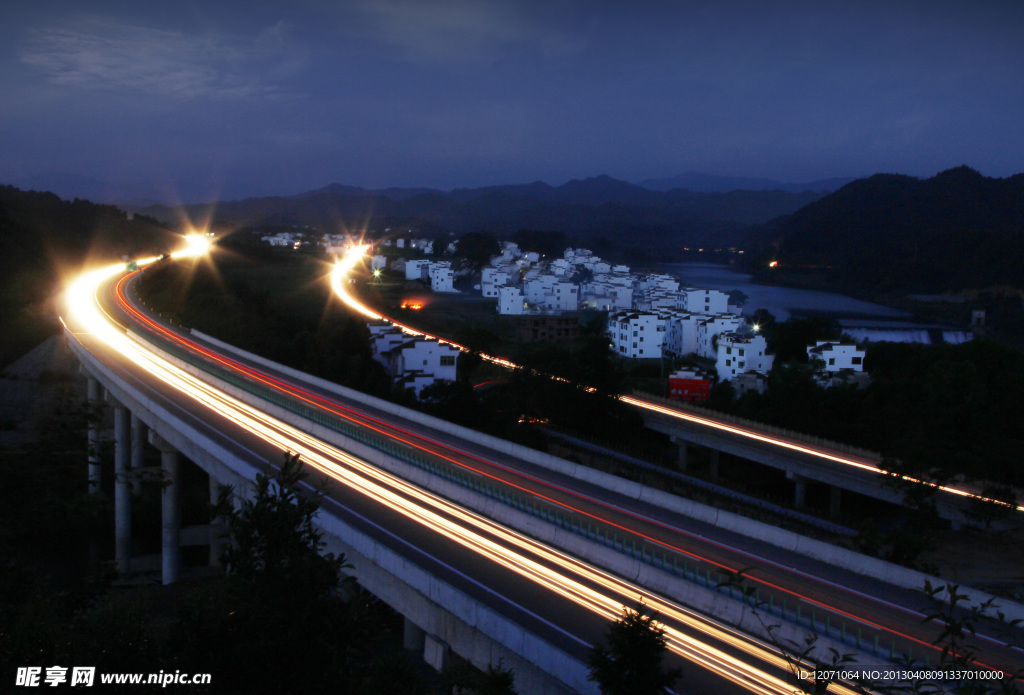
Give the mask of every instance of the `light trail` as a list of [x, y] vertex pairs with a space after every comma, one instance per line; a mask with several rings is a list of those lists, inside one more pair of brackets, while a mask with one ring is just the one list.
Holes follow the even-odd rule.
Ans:
[[[231, 421], [272, 446], [299, 454], [311, 467], [477, 553], [607, 619], [617, 619], [623, 607], [641, 597], [664, 621], [668, 646], [673, 652], [751, 692], [766, 695], [792, 695], [798, 688], [774, 675], [749, 664], [687, 632], [691, 631], [718, 640], [774, 668], [786, 670], [789, 664], [764, 643], [717, 624], [640, 587], [596, 569], [528, 537], [502, 527], [480, 515], [457, 506], [443, 498], [409, 484], [268, 415], [212, 387], [131, 340], [102, 314], [97, 294], [101, 285], [122, 272], [124, 266], [116, 265], [86, 273], [70, 287], [67, 299], [70, 324], [80, 327], [154, 377]], [[853, 695], [854, 691], [834, 683], [830, 691], [846, 695]], [[137, 263], [144, 266], [156, 259], [146, 259]]]
[[[918, 484], [961, 497], [1010, 508], [1018, 512], [1024, 512], [1024, 504], [1010, 503], [985, 496], [967, 489], [936, 483], [887, 470], [867, 460], [849, 457], [818, 447], [736, 426], [723, 421], [696, 415], [630, 395], [623, 395], [618, 398], [627, 404], [662, 415], [686, 421], [830, 461], [886, 477], [894, 477], [906, 482]], [[337, 263], [330, 276], [331, 286], [337, 296], [351, 309], [372, 319], [386, 321], [411, 335], [434, 339], [465, 352], [471, 352], [469, 348], [447, 339], [417, 330], [374, 311], [349, 292], [345, 286], [349, 274], [360, 260], [368, 247], [356, 247]], [[483, 360], [511, 369], [521, 368], [517, 364], [503, 357], [477, 353]], [[547, 375], [557, 380], [566, 381], [563, 377]]]
[[[209, 349], [166, 328], [136, 309], [128, 298], [125, 287], [132, 274], [126, 274], [116, 284], [114, 290], [115, 300], [136, 320], [163, 337], [234, 372], [394, 441], [402, 443], [461, 468], [557, 506], [671, 551], [732, 573], [749, 566], [749, 562], [737, 564], [735, 568], [683, 548], [671, 541], [656, 537], [551, 497], [534, 487], [528, 487], [489, 472], [483, 466], [492, 467], [524, 479], [535, 485], [556, 490], [561, 493], [689, 538], [697, 538], [693, 533], [621, 507], [588, 497], [571, 489], [556, 486], [538, 478], [416, 433], [306, 390]], [[825, 610], [841, 618], [850, 619], [870, 629], [876, 629], [930, 650], [939, 651], [938, 647], [929, 642], [842, 609], [831, 603], [793, 590], [782, 585], [748, 573], [747, 579], [764, 587]], [[769, 565], [784, 572], [792, 572], [806, 579], [822, 584], [830, 590], [836, 590], [884, 604], [871, 596], [805, 573], [798, 572], [766, 558], [701, 537], [701, 542], [745, 557], [762, 565]], [[920, 619], [925, 617], [922, 613], [891, 604], [885, 604]], [[467, 457], [481, 465], [471, 465], [454, 456]], [[984, 635], [978, 636], [1001, 647], [1005, 645]]]

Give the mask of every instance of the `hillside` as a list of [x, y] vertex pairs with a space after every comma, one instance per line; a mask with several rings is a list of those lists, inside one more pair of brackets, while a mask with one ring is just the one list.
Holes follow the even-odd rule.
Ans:
[[[581, 243], [592, 243], [602, 238], [619, 248], [634, 246], [662, 256], [688, 244], [727, 246], [740, 242], [745, 227], [793, 212], [822, 196], [822, 192], [738, 191], [727, 193], [696, 193], [681, 189], [654, 191], [602, 175], [553, 187], [542, 182], [526, 184], [443, 191], [424, 189], [390, 189], [375, 191], [337, 184], [296, 196], [250, 199], [189, 208], [190, 217], [201, 218], [212, 213], [217, 222], [248, 226], [272, 224], [306, 225], [326, 231], [356, 226], [432, 229], [455, 232], [482, 231], [505, 237], [520, 229], [554, 229], [573, 236]], [[166, 207], [145, 208], [144, 213], [167, 221], [177, 213]]]
[[799, 281], [858, 294], [903, 293], [940, 293], [1007, 285], [1024, 289], [1024, 173], [1003, 179], [988, 178], [967, 167], [958, 167], [924, 180], [902, 175], [881, 174], [853, 182], [794, 213], [765, 224], [752, 232], [756, 275], [770, 280], [767, 261], [778, 260], [778, 278], [788, 282]]
[[0, 273], [4, 279], [0, 289], [0, 329], [4, 334], [0, 356], [0, 365], [5, 365], [57, 330], [55, 301], [63, 287], [63, 279], [73, 276], [85, 263], [117, 261], [124, 254], [152, 255], [170, 249], [174, 239], [168, 230], [154, 220], [140, 216], [130, 220], [124, 212], [113, 206], [97, 205], [83, 200], [65, 201], [50, 193], [28, 192], [9, 186], [0, 186]]

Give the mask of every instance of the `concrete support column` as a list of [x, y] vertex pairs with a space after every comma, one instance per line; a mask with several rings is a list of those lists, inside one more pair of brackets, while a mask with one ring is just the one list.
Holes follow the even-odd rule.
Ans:
[[131, 495], [128, 466], [130, 457], [130, 413], [125, 407], [118, 405], [114, 407], [115, 465], [115, 560], [117, 571], [123, 574], [130, 572], [131, 522]]
[[178, 582], [181, 576], [180, 517], [180, 453], [161, 438], [151, 432], [151, 442], [161, 450], [161, 470], [163, 478], [163, 487], [161, 495], [162, 529], [162, 583], [166, 585]]
[[[221, 567], [221, 556], [223, 552], [227, 533], [225, 518], [216, 516], [211, 519], [209, 528], [210, 532], [209, 565], [216, 568]], [[222, 486], [214, 477], [210, 475], [209, 482], [210, 505], [215, 506], [218, 502]]]
[[677, 455], [676, 464], [679, 470], [684, 472], [687, 468], [688, 460], [688, 444], [686, 440], [679, 437], [672, 437], [670, 441], [677, 446]]
[[791, 472], [787, 472], [787, 477], [794, 482], [795, 487], [794, 492], [794, 507], [799, 509], [805, 507], [806, 503], [806, 487], [809, 479]]
[[89, 375], [87, 382], [87, 399], [89, 419], [87, 437], [88, 447], [88, 488], [89, 494], [99, 494], [101, 482], [100, 453], [100, 424], [99, 419], [101, 392], [101, 387], [99, 381]]
[[136, 414], [132, 413], [131, 418], [131, 454], [130, 467], [132, 472], [131, 479], [131, 489], [133, 494], [139, 494], [141, 490], [141, 482], [138, 478], [138, 473], [144, 464], [144, 449], [146, 438], [146, 425], [140, 420]]
[[429, 635], [425, 637], [424, 648], [424, 661], [438, 672], [443, 672], [449, 660], [450, 649], [448, 644], [447, 644], [435, 635]]
[[712, 481], [717, 481], [719, 478], [719, 466], [720, 452], [716, 449], [710, 449], [709, 470], [709, 476]]
[[839, 517], [840, 513], [842, 490], [836, 486], [830, 486], [830, 503], [829, 510], [830, 516], [834, 518]]
[[424, 630], [407, 618], [404, 618], [403, 633], [403, 646], [405, 649], [418, 654], [424, 654], [426, 634]]

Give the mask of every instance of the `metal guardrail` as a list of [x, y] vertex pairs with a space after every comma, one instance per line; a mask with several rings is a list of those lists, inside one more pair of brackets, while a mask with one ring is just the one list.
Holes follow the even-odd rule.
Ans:
[[863, 458], [876, 463], [881, 462], [882, 458], [881, 453], [791, 430], [694, 405], [686, 402], [673, 400], [657, 395], [635, 390], [630, 394], [638, 398], [648, 399], [671, 408], [692, 413], [697, 416], [726, 421], [756, 431], [781, 437]]
[[226, 370], [197, 359], [190, 352], [161, 340], [162, 349], [189, 364], [231, 384], [240, 389], [329, 429], [420, 469], [592, 541], [599, 543], [611, 550], [673, 575], [679, 579], [744, 603], [759, 611], [883, 659], [892, 659], [895, 655], [895, 643], [879, 644], [879, 638], [863, 639], [860, 626], [851, 631], [843, 620], [833, 623], [830, 618], [819, 619], [813, 609], [809, 614], [797, 605], [775, 604], [770, 596], [767, 602], [761, 601], [757, 591], [747, 592], [730, 581], [730, 577], [702, 567], [683, 554], [652, 548], [624, 535], [620, 537], [606, 528], [562, 512], [553, 507], [536, 503], [532, 496], [520, 496], [501, 486], [486, 483], [478, 477], [470, 476], [451, 466], [440, 464], [386, 438], [375, 436], [356, 426], [284, 396], [272, 389], [252, 382]]

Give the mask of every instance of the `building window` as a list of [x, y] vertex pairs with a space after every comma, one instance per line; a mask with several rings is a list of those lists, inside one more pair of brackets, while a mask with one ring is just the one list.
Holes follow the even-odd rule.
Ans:
[[860, 357], [853, 357], [851, 361], [852, 364], [858, 365], [862, 364], [862, 358]]
[[440, 357], [440, 366], [454, 366], [457, 358], [453, 355], [446, 355]]

